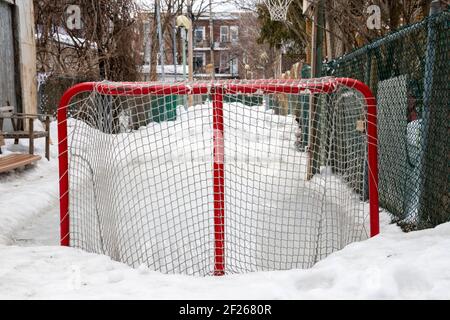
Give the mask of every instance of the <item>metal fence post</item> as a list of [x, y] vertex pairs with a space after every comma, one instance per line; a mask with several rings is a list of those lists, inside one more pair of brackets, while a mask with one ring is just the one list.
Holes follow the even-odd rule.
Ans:
[[[435, 0], [431, 3], [429, 16], [426, 53], [425, 62], [424, 82], [423, 105], [423, 113], [422, 117], [423, 121], [422, 138], [423, 143], [422, 148], [419, 154], [420, 163], [419, 166], [419, 171], [422, 172], [426, 166], [426, 156], [427, 152], [430, 127], [431, 100], [433, 89], [433, 82], [434, 68], [436, 56], [436, 40], [437, 36], [436, 31], [436, 17], [441, 11], [439, 0]], [[425, 177], [421, 176], [419, 180], [420, 189], [419, 187], [419, 214], [422, 213], [423, 204], [422, 197], [424, 193]]]

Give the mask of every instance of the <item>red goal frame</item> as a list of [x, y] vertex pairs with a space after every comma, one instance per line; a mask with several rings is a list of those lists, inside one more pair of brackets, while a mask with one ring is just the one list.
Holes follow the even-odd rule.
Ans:
[[[359, 91], [365, 99], [367, 111], [367, 122], [369, 181], [370, 223], [370, 236], [373, 237], [379, 234], [378, 163], [377, 132], [377, 113], [376, 100], [368, 86], [358, 80], [347, 78], [327, 78], [323, 79], [310, 79], [306, 81], [290, 80], [260, 80], [242, 83], [208, 83], [186, 84], [182, 83], [168, 84], [144, 83], [103, 83], [89, 82], [76, 85], [65, 92], [61, 99], [57, 114], [58, 120], [59, 158], [60, 220], [61, 246], [70, 246], [69, 177], [67, 126], [67, 111], [73, 97], [81, 93], [92, 92], [96, 91], [101, 94], [110, 95], [136, 96], [152, 94], [157, 95], [198, 95], [213, 94], [213, 130], [218, 133], [214, 135], [214, 159], [223, 159], [224, 152], [223, 135], [224, 128], [223, 117], [223, 98], [225, 94], [275, 94], [279, 93], [290, 94], [297, 94], [307, 91], [314, 93], [330, 93], [336, 90], [337, 86], [344, 86]], [[223, 161], [214, 161], [214, 219], [215, 241], [215, 275], [221, 275], [225, 274], [224, 251], [225, 184], [225, 169]]]

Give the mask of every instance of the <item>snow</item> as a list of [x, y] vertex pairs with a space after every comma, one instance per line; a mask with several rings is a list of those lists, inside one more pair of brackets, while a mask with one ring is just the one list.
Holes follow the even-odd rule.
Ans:
[[362, 242], [352, 244], [315, 265], [312, 269], [256, 273], [218, 277], [206, 277], [202, 278], [174, 275], [165, 275], [150, 271], [144, 267], [133, 269], [123, 264], [111, 261], [108, 257], [85, 253], [76, 249], [56, 247], [41, 247], [25, 248], [0, 246], [0, 299], [190, 299], [388, 299], [450, 299], [450, 223], [433, 229], [404, 235], [396, 226], [383, 225], [382, 233], [379, 237]]
[[[183, 75], [183, 65], [166, 65], [165, 64], [164, 69], [165, 74], [169, 74], [173, 75], [175, 74], [179, 75]], [[141, 68], [141, 72], [145, 74], [150, 74], [150, 66], [148, 65], [143, 65]], [[161, 74], [163, 69], [161, 65], [157, 65], [157, 71], [156, 69], [157, 74]], [[189, 67], [185, 65], [186, 71], [187, 74], [189, 71]]]
[[[97, 47], [96, 43], [92, 43], [88, 41], [85, 39], [73, 36], [68, 35], [66, 32], [63, 28], [59, 28], [57, 32], [49, 35], [47, 36], [51, 36], [55, 42], [62, 44], [67, 46], [76, 48], [77, 47], [89, 46], [91, 49], [95, 49]], [[40, 31], [35, 34], [35, 39], [39, 39], [43, 37], [43, 35]]]
[[[45, 139], [39, 139], [35, 140], [35, 154], [41, 155], [42, 159], [31, 168], [0, 175], [0, 244], [11, 243], [13, 233], [18, 228], [26, 224], [28, 220], [38, 215], [43, 212], [46, 212], [56, 205], [59, 198], [58, 191], [58, 186], [57, 137], [56, 123], [53, 122], [50, 129], [52, 145], [51, 146], [51, 156], [52, 160], [49, 163], [45, 158]], [[3, 155], [14, 153], [28, 153], [28, 139], [21, 139], [19, 145], [14, 145], [12, 140], [6, 140], [6, 146], [2, 147]], [[36, 130], [42, 130], [42, 124], [36, 120], [35, 125]]]
[[423, 127], [423, 120], [417, 120], [407, 124], [407, 148], [409, 164], [408, 177], [408, 181], [405, 185], [406, 191], [406, 209], [405, 207], [406, 218], [403, 222], [409, 223], [413, 223], [419, 220], [420, 195], [422, 166], [421, 162], [422, 156], [422, 151], [424, 147], [422, 133], [424, 132]]
[[[93, 252], [106, 254], [114, 259], [136, 267], [144, 263], [153, 270], [176, 274], [203, 275], [212, 273], [214, 262], [214, 224], [213, 163], [223, 163], [220, 155], [213, 160], [213, 136], [220, 140], [220, 134], [212, 130], [212, 104], [207, 103], [186, 109], [180, 105], [176, 121], [149, 124], [133, 132], [113, 135], [96, 130], [104, 124], [91, 119], [90, 125], [74, 119], [69, 121], [70, 168], [71, 242], [73, 246]], [[368, 207], [357, 194], [338, 178], [327, 173], [327, 169], [310, 180], [306, 180], [308, 155], [295, 149], [297, 125], [294, 116], [280, 116], [262, 106], [251, 107], [240, 103], [224, 103], [225, 191], [225, 263], [230, 273], [308, 268], [321, 259], [352, 242], [368, 239]], [[92, 108], [88, 102], [84, 110]], [[89, 112], [81, 117], [88, 118]]]
[[[433, 229], [405, 234], [397, 227], [391, 224], [387, 213], [382, 212], [381, 234], [375, 238], [350, 244], [340, 251], [334, 253], [318, 263], [312, 269], [269, 272], [263, 272], [217, 277], [194, 277], [164, 274], [150, 271], [144, 266], [133, 268], [102, 255], [86, 253], [78, 249], [57, 247], [58, 208], [57, 195], [56, 125], [52, 122], [52, 161], [41, 160], [35, 168], [0, 176], [0, 299], [207, 299], [418, 299], [450, 299], [450, 222]], [[2, 149], [7, 152], [26, 151], [26, 141], [22, 140], [19, 146], [8, 145]], [[43, 154], [43, 141], [36, 141], [37, 153]]]

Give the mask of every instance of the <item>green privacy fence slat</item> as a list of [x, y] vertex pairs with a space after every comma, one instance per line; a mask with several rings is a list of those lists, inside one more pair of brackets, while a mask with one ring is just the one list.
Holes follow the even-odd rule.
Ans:
[[224, 98], [224, 102], [227, 103], [241, 103], [245, 105], [252, 106], [261, 106], [263, 103], [264, 97], [261, 95], [225, 95]]
[[151, 116], [152, 122], [156, 122], [158, 123], [166, 121], [175, 121], [177, 118], [177, 109], [178, 105], [183, 105], [182, 96], [172, 95], [167, 96], [153, 96], [151, 103]]
[[432, 227], [450, 220], [450, 104], [449, 100], [450, 84], [450, 15], [448, 11], [428, 18], [421, 22], [404, 28], [325, 65], [323, 71], [324, 75], [355, 78], [368, 84], [378, 99], [379, 125], [379, 139], [380, 205], [391, 212], [396, 220], [409, 229], [419, 229]]
[[[250, 106], [260, 106], [263, 104], [264, 98], [262, 95], [225, 95], [224, 98], [224, 103], [241, 103]], [[200, 103], [201, 99], [201, 103], [205, 103], [207, 101], [211, 101], [211, 96], [207, 95], [202, 95], [198, 100], [196, 103]]]

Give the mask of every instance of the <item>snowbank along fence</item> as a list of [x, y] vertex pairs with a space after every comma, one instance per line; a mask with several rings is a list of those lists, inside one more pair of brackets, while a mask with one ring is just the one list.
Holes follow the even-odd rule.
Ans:
[[395, 220], [409, 230], [433, 227], [450, 220], [450, 103], [449, 99], [450, 87], [450, 13], [446, 11], [432, 15], [423, 21], [406, 27], [336, 60], [327, 64], [325, 73], [329, 75], [350, 77], [360, 80], [369, 85], [378, 99], [379, 160], [380, 176], [380, 205], [388, 210], [395, 216]]

